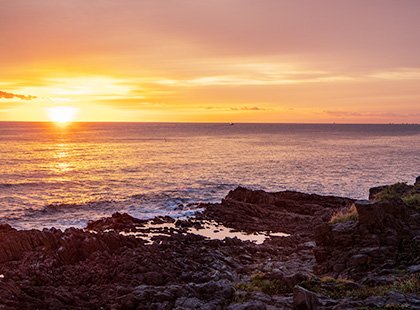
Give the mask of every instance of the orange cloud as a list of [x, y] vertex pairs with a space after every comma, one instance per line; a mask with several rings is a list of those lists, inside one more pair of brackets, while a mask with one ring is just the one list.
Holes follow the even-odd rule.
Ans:
[[0, 98], [10, 99], [17, 98], [21, 99], [22, 100], [31, 100], [37, 98], [36, 96], [26, 95], [28, 96], [16, 94], [0, 91]]

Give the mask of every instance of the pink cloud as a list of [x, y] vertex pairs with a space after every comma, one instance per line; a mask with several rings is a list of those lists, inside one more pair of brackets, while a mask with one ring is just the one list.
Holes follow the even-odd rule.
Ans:
[[258, 111], [267, 110], [266, 108], [256, 107], [245, 107], [247, 106], [239, 108], [235, 107], [231, 107], [230, 109], [235, 111], [239, 110], [246, 111]]
[[358, 112], [338, 111], [331, 111], [325, 110], [327, 111], [323, 111], [323, 113], [330, 116], [339, 117], [398, 117], [402, 116], [402, 115], [394, 113], [384, 112], [370, 112], [362, 113]]

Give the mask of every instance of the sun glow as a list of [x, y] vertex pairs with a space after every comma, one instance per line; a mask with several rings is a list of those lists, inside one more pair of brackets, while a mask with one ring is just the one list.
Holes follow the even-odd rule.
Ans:
[[79, 111], [79, 109], [74, 107], [62, 106], [58, 106], [60, 107], [53, 107], [44, 109], [47, 111], [47, 112], [49, 119], [54, 122], [62, 123], [66, 123], [74, 120], [74, 119]]

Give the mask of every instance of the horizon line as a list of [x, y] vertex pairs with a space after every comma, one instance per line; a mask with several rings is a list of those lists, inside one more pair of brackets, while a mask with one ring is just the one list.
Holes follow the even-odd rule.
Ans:
[[[65, 124], [78, 123], [127, 123], [138, 124], [142, 123], [165, 124], [234, 124], [286, 124], [290, 124], [324, 125], [419, 125], [420, 123], [410, 123], [398, 122], [376, 123], [352, 123], [330, 122], [296, 122], [199, 122], [201, 121], [193, 122], [181, 122], [183, 121], [178, 122], [172, 121], [168, 122], [158, 121], [70, 121]], [[58, 123], [53, 121], [17, 121], [9, 120], [11, 121], [0, 120], [0, 123]]]

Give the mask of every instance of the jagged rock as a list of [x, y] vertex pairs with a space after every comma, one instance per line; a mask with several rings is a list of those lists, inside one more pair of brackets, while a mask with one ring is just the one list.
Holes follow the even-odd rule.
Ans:
[[[385, 203], [357, 203], [361, 218], [359, 222], [347, 222], [333, 225], [328, 223], [332, 215], [351, 206], [354, 200], [336, 197], [325, 197], [292, 192], [268, 193], [239, 188], [229, 193], [221, 204], [201, 205], [205, 210], [193, 220], [181, 220], [177, 228], [160, 231], [165, 234], [153, 237], [154, 243], [147, 246], [142, 239], [121, 235], [119, 231], [141, 231], [137, 227], [148, 222], [123, 214], [115, 214], [111, 217], [88, 223], [88, 231], [77, 229], [59, 230], [53, 229], [18, 231], [7, 225], [0, 225], [0, 308], [11, 309], [194, 309], [210, 310], [217, 309], [288, 309], [358, 309], [365, 305], [383, 305], [393, 302], [400, 304], [405, 303], [416, 309], [420, 303], [418, 295], [408, 294], [403, 298], [396, 290], [381, 298], [370, 297], [364, 302], [356, 298], [333, 299], [310, 291], [297, 285], [310, 282], [314, 277], [311, 271], [316, 259], [316, 273], [347, 277], [356, 280], [339, 284], [347, 290], [360, 290], [362, 285], [387, 284], [398, 279], [397, 268], [413, 273], [419, 272], [415, 249], [416, 240], [420, 238], [419, 215], [413, 210], [399, 209], [404, 206], [398, 199]], [[185, 225], [201, 226], [202, 220], [216, 220], [234, 229], [255, 232], [279, 231], [292, 233], [290, 237], [272, 237], [259, 245], [233, 238], [211, 240], [187, 232]], [[406, 246], [404, 242], [410, 242], [407, 248], [414, 251], [409, 256], [413, 265], [398, 260], [395, 254]], [[252, 282], [256, 273], [263, 274], [261, 285], [269, 290], [261, 292], [262, 287], [250, 293], [249, 289], [260, 284]], [[169, 217], [154, 218], [155, 223], [176, 222]], [[246, 301], [229, 305], [233, 298]], [[240, 282], [243, 290], [234, 292]]]
[[206, 218], [210, 218], [223, 223], [227, 226], [246, 231], [251, 232], [259, 231], [263, 226], [266, 231], [293, 233], [304, 233], [309, 236], [313, 236], [313, 230], [315, 226], [329, 220], [333, 214], [344, 208], [352, 206], [353, 200], [345, 198], [326, 196], [312, 195], [301, 193], [288, 191], [275, 193], [268, 193], [261, 191], [254, 191], [239, 187], [233, 191], [230, 191], [220, 205], [214, 204], [202, 205], [206, 207], [203, 214]]
[[122, 214], [117, 212], [110, 217], [104, 218], [94, 221], [89, 221], [86, 228], [88, 230], [96, 231], [115, 230], [117, 231], [126, 230], [140, 226], [144, 225], [148, 221], [135, 218], [125, 213]]
[[352, 297], [344, 299], [338, 301], [340, 302], [336, 305], [332, 307], [332, 310], [358, 310], [364, 307], [364, 303], [356, 298]]
[[[380, 276], [392, 273], [394, 271], [383, 272], [387, 269], [382, 267], [385, 263], [391, 261], [395, 263], [396, 255], [403, 248], [408, 246], [404, 244], [408, 242], [413, 243], [417, 233], [420, 229], [420, 221], [412, 221], [414, 215], [419, 213], [407, 207], [400, 199], [393, 198], [389, 201], [384, 202], [364, 201], [356, 201], [355, 204], [358, 214], [359, 221], [348, 221], [343, 223], [331, 224], [324, 223], [315, 228], [315, 240], [317, 245], [314, 249], [314, 253], [317, 264], [314, 268], [315, 274], [330, 274], [334, 276], [349, 277], [359, 280], [366, 277], [367, 272], [375, 271], [376, 275], [370, 275], [370, 281], [386, 282], [386, 278]], [[410, 252], [413, 247], [409, 245], [406, 251]]]
[[396, 305], [400, 305], [405, 304], [407, 300], [406, 299], [405, 295], [400, 291], [396, 290], [395, 290], [388, 292], [386, 295], [386, 304], [388, 305], [392, 305], [392, 304]]
[[413, 266], [409, 266], [407, 269], [407, 273], [410, 274], [416, 273], [420, 273], [420, 265], [411, 265]]
[[368, 262], [369, 256], [364, 254], [358, 254], [351, 256], [348, 261], [348, 263], [349, 267], [353, 267], [365, 265]]
[[195, 297], [191, 297], [189, 298], [185, 297], [181, 297], [179, 298], [178, 298], [175, 304], [175, 307], [179, 307], [185, 309], [198, 309], [203, 303], [201, 300]]
[[293, 290], [293, 309], [300, 310], [314, 310], [318, 309], [321, 304], [319, 300], [318, 295], [306, 289], [299, 286], [295, 286]]
[[374, 297], [370, 297], [364, 300], [365, 305], [372, 308], [380, 308], [384, 306], [386, 302], [387, 299], [385, 297], [379, 296], [372, 296]]
[[230, 310], [266, 310], [266, 306], [263, 302], [257, 301], [249, 301], [247, 302], [234, 304], [229, 306], [227, 309]]

